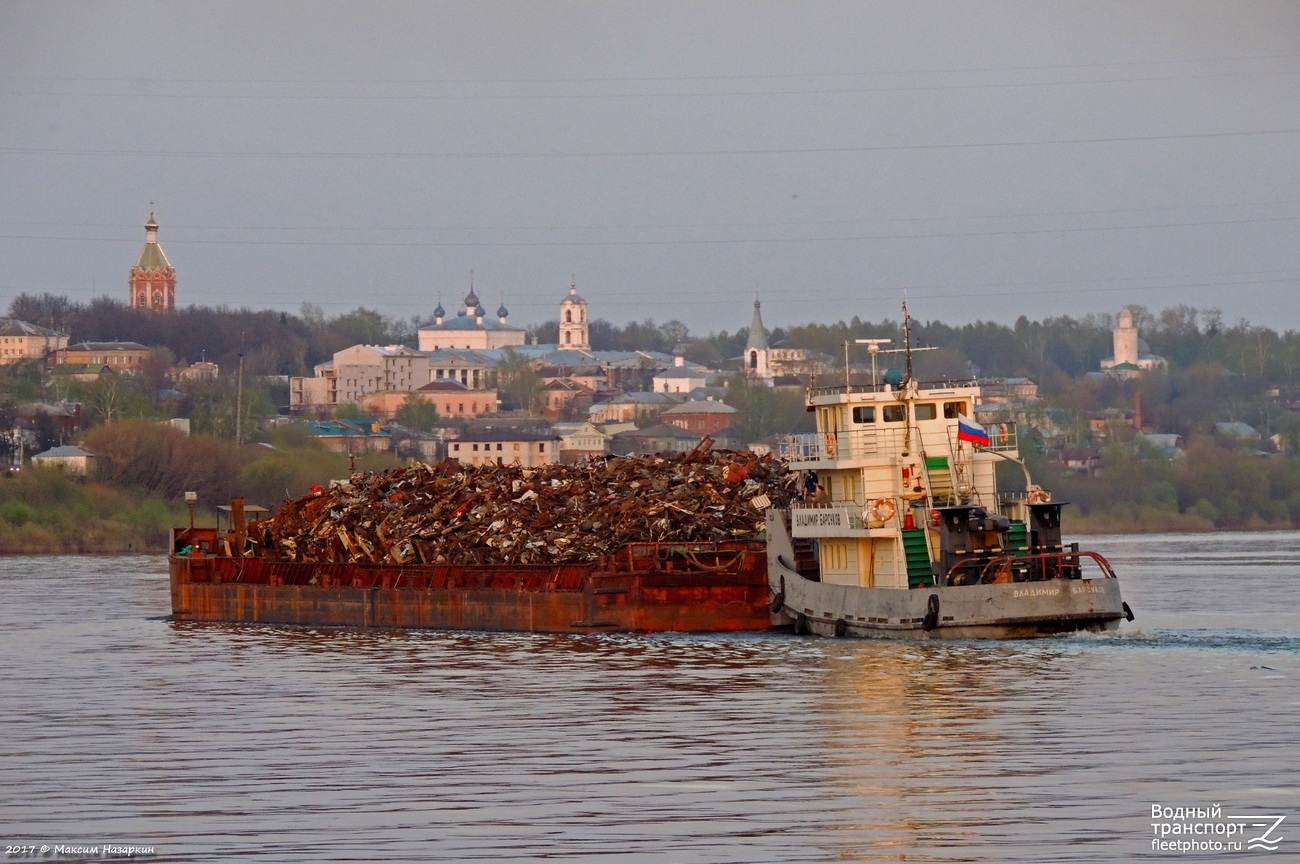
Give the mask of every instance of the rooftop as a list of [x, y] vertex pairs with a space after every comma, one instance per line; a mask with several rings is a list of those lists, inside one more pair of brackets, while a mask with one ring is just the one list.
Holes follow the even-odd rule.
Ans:
[[83, 342], [67, 346], [66, 351], [150, 351], [148, 347], [136, 342]]
[[79, 447], [68, 445], [64, 445], [56, 447], [33, 456], [33, 458], [71, 458], [88, 457], [93, 456], [93, 454]]
[[503, 442], [526, 441], [544, 441], [559, 440], [561, 436], [552, 429], [531, 428], [527, 429], [512, 428], [500, 428], [496, 429], [480, 429], [468, 430], [455, 439], [461, 442]]
[[0, 318], [0, 336], [11, 337], [54, 337], [60, 335], [56, 331], [11, 318]]
[[683, 403], [665, 411], [662, 416], [666, 417], [670, 415], [676, 416], [694, 414], [724, 414], [729, 415], [737, 413], [737, 409], [723, 402], [711, 401], [692, 401]]

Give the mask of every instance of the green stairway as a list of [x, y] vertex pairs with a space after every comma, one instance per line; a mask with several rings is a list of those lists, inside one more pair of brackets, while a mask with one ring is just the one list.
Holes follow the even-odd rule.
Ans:
[[934, 578], [924, 528], [915, 530], [904, 530], [902, 534], [903, 546], [907, 568], [909, 588], [927, 587], [934, 584]]
[[1021, 520], [1011, 520], [1010, 529], [1004, 542], [1004, 550], [1011, 554], [1028, 554], [1028, 531], [1026, 523]]
[[949, 463], [947, 456], [925, 457], [925, 467], [928, 479], [930, 492], [934, 506], [944, 506], [956, 503]]

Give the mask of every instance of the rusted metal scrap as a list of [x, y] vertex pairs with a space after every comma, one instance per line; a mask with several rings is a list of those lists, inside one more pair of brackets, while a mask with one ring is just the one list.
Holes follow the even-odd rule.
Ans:
[[765, 507], [786, 504], [796, 492], [797, 483], [780, 462], [745, 451], [712, 451], [707, 442], [689, 453], [646, 457], [614, 457], [528, 469], [517, 466], [467, 466], [451, 461], [350, 477], [285, 504], [274, 518], [261, 526], [268, 554], [296, 561], [367, 562], [401, 564], [542, 564], [594, 562], [632, 543], [710, 543], [757, 538], [763, 529]]

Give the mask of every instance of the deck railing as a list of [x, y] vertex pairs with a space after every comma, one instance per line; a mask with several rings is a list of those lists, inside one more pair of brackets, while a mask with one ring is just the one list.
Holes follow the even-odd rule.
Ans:
[[[860, 428], [828, 433], [807, 433], [788, 436], [778, 444], [778, 455], [788, 461], [865, 458], [901, 452], [908, 447], [905, 428], [901, 425], [885, 428]], [[955, 423], [944, 426], [941, 433], [929, 428], [923, 437], [913, 426], [911, 438], [912, 447], [916, 448], [924, 440], [927, 449], [936, 452], [953, 447], [957, 444], [957, 427]], [[990, 439], [988, 450], [998, 452], [1013, 452], [1018, 450], [1018, 431], [1015, 423], [991, 424], [986, 430]]]
[[[875, 383], [859, 383], [855, 382], [848, 385], [841, 383], [810, 387], [809, 392], [811, 396], [863, 393], [897, 392], [898, 388], [883, 382]], [[919, 390], [937, 390], [972, 387], [978, 386], [978, 381], [974, 380], [957, 381], [947, 380], [940, 381], [918, 382]]]

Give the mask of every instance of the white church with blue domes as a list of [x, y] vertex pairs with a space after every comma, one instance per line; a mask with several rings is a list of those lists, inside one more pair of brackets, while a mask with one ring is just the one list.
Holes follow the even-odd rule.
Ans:
[[418, 345], [421, 352], [451, 349], [485, 350], [524, 345], [527, 341], [527, 329], [508, 324], [508, 312], [503, 301], [496, 313], [495, 319], [489, 318], [486, 310], [474, 290], [472, 275], [469, 290], [456, 317], [448, 317], [440, 301], [434, 311], [434, 319], [418, 329]]

